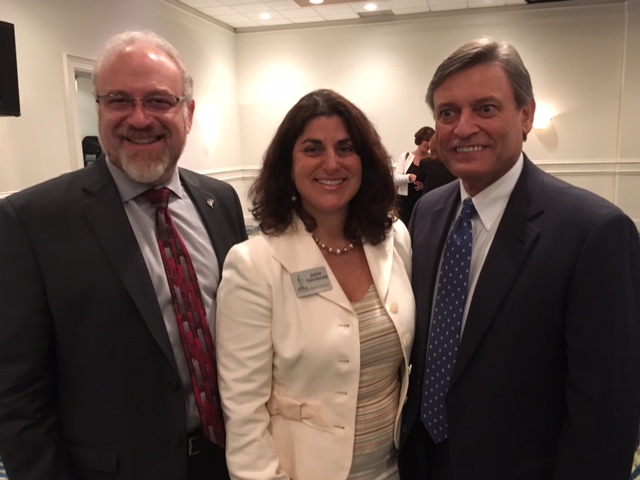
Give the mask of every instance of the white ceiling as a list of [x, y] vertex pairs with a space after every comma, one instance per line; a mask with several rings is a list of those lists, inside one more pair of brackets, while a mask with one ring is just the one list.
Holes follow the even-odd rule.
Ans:
[[[367, 1], [327, 0], [325, 4], [302, 6], [307, 0], [175, 0], [179, 4], [183, 4], [234, 29], [280, 26], [299, 24], [317, 24], [321, 22], [351, 20], [369, 17], [409, 15], [448, 10], [455, 10], [490, 7], [500, 7], [526, 4], [526, 0], [371, 0]], [[378, 6], [374, 12], [368, 12], [364, 7], [369, 3], [374, 3]], [[271, 18], [263, 20], [259, 15], [265, 12], [269, 13]]]

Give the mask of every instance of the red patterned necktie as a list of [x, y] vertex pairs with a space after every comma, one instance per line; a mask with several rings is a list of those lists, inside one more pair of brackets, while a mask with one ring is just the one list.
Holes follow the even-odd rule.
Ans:
[[213, 339], [207, 321], [196, 274], [188, 252], [173, 222], [168, 207], [170, 192], [168, 188], [148, 190], [141, 195], [156, 207], [156, 235], [173, 301], [176, 317], [202, 425], [203, 435], [216, 444], [224, 448], [225, 444], [225, 433], [218, 393], [218, 387]]

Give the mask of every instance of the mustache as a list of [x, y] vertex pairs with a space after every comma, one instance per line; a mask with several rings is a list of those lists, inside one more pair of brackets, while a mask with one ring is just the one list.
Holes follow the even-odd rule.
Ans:
[[168, 133], [167, 129], [160, 127], [150, 126], [140, 129], [129, 126], [119, 128], [116, 132], [116, 136], [120, 139], [139, 140], [146, 140], [152, 138], [158, 139], [167, 135]]

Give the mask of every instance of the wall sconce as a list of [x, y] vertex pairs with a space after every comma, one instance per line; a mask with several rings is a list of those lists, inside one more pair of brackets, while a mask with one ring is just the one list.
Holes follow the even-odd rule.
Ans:
[[533, 129], [544, 129], [548, 127], [552, 119], [555, 115], [553, 109], [547, 105], [542, 104], [538, 104], [536, 108], [533, 124]]

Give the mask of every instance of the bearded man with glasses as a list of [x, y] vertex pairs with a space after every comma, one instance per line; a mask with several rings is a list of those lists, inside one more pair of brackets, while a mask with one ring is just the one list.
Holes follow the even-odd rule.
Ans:
[[99, 120], [99, 138], [105, 155], [90, 166], [7, 197], [0, 204], [0, 306], [3, 312], [0, 328], [0, 454], [10, 479], [93, 480], [108, 478], [123, 480], [169, 479], [174, 480], [229, 479], [224, 458], [224, 431], [218, 403], [213, 341], [216, 294], [223, 260], [231, 246], [247, 238], [239, 198], [230, 185], [177, 167], [191, 127], [194, 112], [193, 81], [174, 47], [153, 33], [129, 32], [111, 38], [96, 66], [94, 84]]

